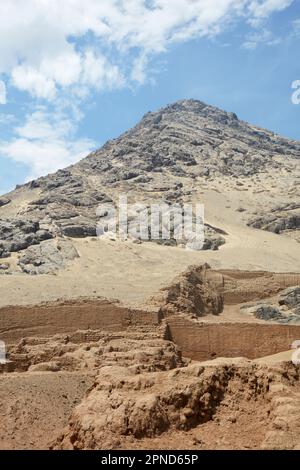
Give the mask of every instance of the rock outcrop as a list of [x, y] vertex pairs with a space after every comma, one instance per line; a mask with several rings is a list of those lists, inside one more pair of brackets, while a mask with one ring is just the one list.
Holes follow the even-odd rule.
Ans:
[[36, 245], [45, 240], [53, 238], [53, 236], [50, 231], [41, 229], [39, 222], [36, 220], [32, 221], [19, 219], [5, 220], [0, 220], [0, 258], [4, 258], [10, 256], [10, 253], [23, 250], [32, 245]]
[[299, 230], [300, 226], [300, 211], [299, 204], [291, 204], [287, 206], [282, 208], [275, 208], [270, 212], [261, 215], [250, 221], [249, 221], [248, 225], [254, 228], [257, 228], [269, 231], [278, 234], [290, 232]]
[[67, 262], [75, 259], [80, 256], [69, 239], [58, 238], [55, 242], [54, 240], [41, 242], [39, 245], [31, 246], [24, 251], [20, 257], [18, 263], [22, 271], [25, 273], [33, 275], [42, 274], [52, 274], [65, 267]]
[[281, 292], [279, 300], [279, 305], [283, 305], [290, 309], [295, 310], [300, 314], [300, 286], [293, 286], [295, 287], [290, 287]]

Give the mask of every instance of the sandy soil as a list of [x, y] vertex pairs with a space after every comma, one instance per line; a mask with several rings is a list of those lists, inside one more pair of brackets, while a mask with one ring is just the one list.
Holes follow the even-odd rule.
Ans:
[[[93, 384], [93, 377], [83, 373], [51, 372], [8, 373], [0, 376], [0, 396], [6, 396], [5, 401], [0, 400], [0, 450], [19, 449], [47, 449], [66, 425], [74, 407], [80, 403], [86, 391]], [[198, 426], [189, 431], [169, 431], [158, 437], [137, 439], [129, 436], [122, 439], [122, 448], [131, 449], [199, 449], [247, 448], [249, 444], [249, 435], [251, 435], [252, 448], [259, 447], [267, 427], [264, 423], [265, 413], [263, 406], [257, 407], [255, 402], [251, 403], [246, 401], [242, 406], [232, 403], [229, 408], [224, 402], [213, 420]], [[259, 421], [261, 426], [256, 427]]]
[[193, 264], [201, 264], [206, 261], [214, 268], [242, 269], [251, 270], [264, 270], [278, 272], [300, 272], [300, 244], [286, 237], [279, 236], [266, 232], [239, 227], [239, 232], [234, 232], [232, 228], [226, 245], [216, 252], [194, 252], [179, 248], [162, 247], [152, 243], [137, 245], [127, 242], [112, 242], [95, 239], [73, 241], [81, 257], [77, 260], [73, 261], [66, 270], [59, 272], [56, 276], [50, 275], [43, 275], [36, 277], [23, 274], [8, 276], [2, 275], [0, 279], [0, 306], [34, 304], [61, 298], [66, 299], [82, 297], [103, 297], [109, 299], [118, 299], [124, 304], [131, 306], [139, 306], [144, 305], [149, 297], [153, 295], [162, 287], [170, 283], [174, 276], [180, 273]]
[[72, 410], [82, 399], [84, 394], [94, 380], [88, 373], [65, 373], [37, 372], [35, 373], [16, 373], [0, 375], [0, 450], [19, 449], [37, 449], [46, 448], [49, 440], [54, 439], [61, 428], [66, 425]]

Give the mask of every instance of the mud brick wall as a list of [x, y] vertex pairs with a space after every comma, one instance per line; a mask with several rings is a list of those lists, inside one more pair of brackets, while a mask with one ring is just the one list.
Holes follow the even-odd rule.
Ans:
[[[217, 283], [215, 282], [216, 289], [223, 294], [225, 304], [230, 305], [262, 299], [276, 294], [281, 290], [291, 286], [300, 285], [300, 275], [292, 273], [283, 273], [255, 272], [223, 270], [216, 274], [222, 275], [222, 283], [219, 278]], [[212, 276], [213, 272], [209, 275]]]
[[48, 336], [60, 333], [90, 329], [94, 330], [117, 331], [123, 330], [132, 325], [152, 325], [158, 323], [158, 315], [154, 313], [129, 309], [104, 301], [95, 302], [87, 301], [82, 301], [78, 302], [54, 303], [39, 306], [17, 307], [7, 307], [0, 309], [0, 339], [8, 343], [13, 343], [24, 337], [35, 336]]
[[288, 350], [294, 340], [300, 340], [300, 326], [289, 325], [278, 325], [235, 323], [225, 323], [213, 324], [197, 322], [184, 317], [174, 316], [167, 319], [169, 334], [169, 338], [177, 344], [182, 352], [183, 356], [196, 360], [206, 360], [217, 357], [245, 357], [252, 359], [267, 356]]

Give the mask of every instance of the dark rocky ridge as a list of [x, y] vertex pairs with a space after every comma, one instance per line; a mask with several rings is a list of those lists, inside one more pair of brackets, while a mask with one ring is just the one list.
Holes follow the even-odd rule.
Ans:
[[113, 182], [141, 177], [152, 177], [152, 172], [165, 171], [175, 176], [218, 175], [248, 176], [259, 172], [270, 166], [275, 167], [279, 166], [274, 157], [284, 155], [300, 159], [300, 143], [283, 138], [271, 132], [256, 127], [239, 120], [234, 113], [227, 113], [198, 101], [186, 100], [171, 105], [155, 113], [147, 113], [138, 125], [117, 139], [110, 141], [101, 149], [93, 153], [77, 165], [86, 172], [98, 170], [106, 173], [106, 177]]

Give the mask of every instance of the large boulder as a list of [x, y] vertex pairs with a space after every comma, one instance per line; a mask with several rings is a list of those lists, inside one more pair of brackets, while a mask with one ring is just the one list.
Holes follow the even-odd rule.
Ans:
[[22, 271], [25, 273], [33, 275], [40, 274], [53, 274], [60, 269], [64, 268], [67, 261], [71, 261], [80, 256], [70, 240], [58, 239], [58, 241], [45, 241], [38, 245], [29, 247], [20, 258], [18, 263]]
[[266, 320], [277, 320], [283, 317], [283, 316], [279, 309], [275, 306], [267, 304], [261, 304], [254, 308], [254, 316], [259, 319]]
[[279, 305], [284, 305], [290, 308], [298, 307], [299, 306], [300, 308], [300, 286], [293, 286], [295, 287], [290, 287], [283, 291], [280, 296], [279, 301]]
[[10, 203], [12, 201], [9, 198], [5, 197], [1, 197], [0, 200], [0, 207], [2, 207]]

